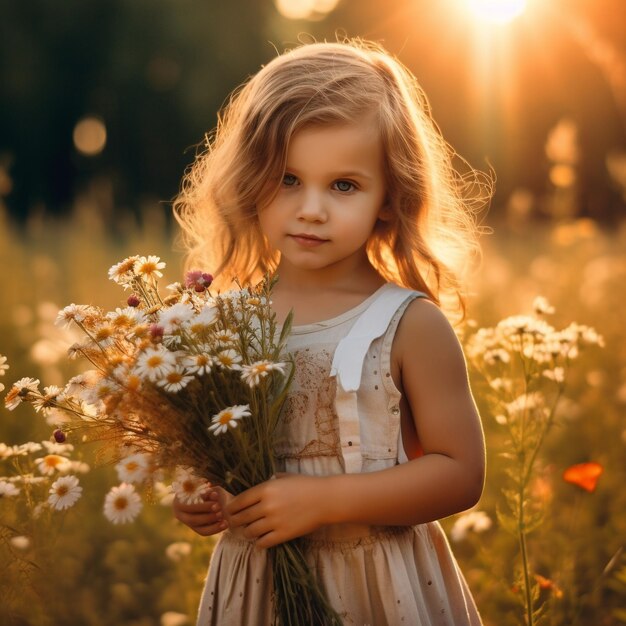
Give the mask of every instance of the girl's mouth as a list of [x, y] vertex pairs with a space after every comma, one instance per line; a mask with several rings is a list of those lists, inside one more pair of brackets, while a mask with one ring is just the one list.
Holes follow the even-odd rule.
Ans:
[[293, 240], [299, 245], [306, 247], [315, 247], [320, 245], [328, 241], [327, 239], [323, 239], [311, 234], [302, 233], [298, 234], [295, 234], [288, 236]]

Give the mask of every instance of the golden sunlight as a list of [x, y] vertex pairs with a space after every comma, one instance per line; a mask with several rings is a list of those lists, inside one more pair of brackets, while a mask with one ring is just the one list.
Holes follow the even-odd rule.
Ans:
[[471, 13], [475, 18], [489, 22], [502, 24], [510, 22], [522, 14], [526, 10], [527, 0], [465, 0]]

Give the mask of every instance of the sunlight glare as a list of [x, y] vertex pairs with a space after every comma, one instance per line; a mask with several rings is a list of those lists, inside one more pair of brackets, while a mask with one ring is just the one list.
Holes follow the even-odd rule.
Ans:
[[467, 0], [469, 8], [473, 15], [477, 18], [490, 22], [502, 24], [510, 22], [521, 14], [526, 10], [527, 0]]

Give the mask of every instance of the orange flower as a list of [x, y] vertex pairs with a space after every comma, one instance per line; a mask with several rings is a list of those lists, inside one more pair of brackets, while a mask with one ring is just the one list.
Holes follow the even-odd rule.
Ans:
[[566, 469], [563, 474], [563, 479], [567, 482], [576, 485], [590, 493], [594, 492], [596, 488], [598, 480], [604, 469], [598, 462], [588, 462], [574, 465]]
[[561, 588], [553, 581], [549, 579], [538, 574], [535, 574], [535, 579], [538, 584], [540, 589], [550, 591], [554, 594], [555, 597], [560, 599], [563, 595]]

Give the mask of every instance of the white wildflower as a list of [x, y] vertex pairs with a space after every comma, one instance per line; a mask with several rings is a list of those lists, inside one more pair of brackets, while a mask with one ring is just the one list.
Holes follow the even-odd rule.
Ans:
[[121, 483], [120, 485], [112, 488], [106, 496], [104, 506], [104, 514], [108, 520], [115, 524], [125, 523], [134, 521], [141, 510], [142, 506], [142, 502], [133, 485], [126, 483]]
[[143, 256], [137, 259], [134, 264], [134, 272], [138, 275], [142, 276], [147, 279], [153, 281], [163, 276], [163, 274], [160, 270], [165, 268], [166, 266], [165, 262], [161, 262], [159, 256], [150, 255], [147, 257]]
[[62, 473], [68, 471], [70, 461], [66, 457], [55, 454], [49, 454], [43, 457], [35, 459], [35, 462], [39, 471], [42, 475], [49, 476], [53, 475], [56, 471]]
[[147, 379], [153, 382], [156, 382], [163, 377], [176, 366], [176, 358], [174, 354], [168, 350], [160, 346], [157, 348], [149, 348], [140, 354], [135, 367], [135, 373], [143, 379]]
[[172, 393], [176, 393], [188, 385], [194, 378], [192, 375], [187, 374], [184, 368], [180, 366], [176, 366], [167, 372], [162, 378], [157, 381], [157, 384], [166, 391]]
[[164, 328], [166, 333], [170, 333], [174, 332], [182, 327], [190, 320], [194, 317], [194, 311], [192, 307], [183, 303], [178, 303], [166, 309], [162, 309], [159, 316], [159, 324]]
[[114, 312], [107, 313], [106, 317], [115, 328], [130, 329], [138, 325], [147, 323], [147, 319], [144, 313], [136, 307], [128, 306], [122, 309], [118, 307]]
[[456, 542], [460, 541], [466, 538], [468, 531], [472, 531], [480, 533], [485, 531], [492, 527], [492, 520], [484, 511], [470, 511], [457, 518], [451, 530], [451, 538]]
[[242, 366], [242, 370], [241, 377], [243, 381], [251, 387], [258, 385], [262, 379], [268, 375], [272, 371], [277, 371], [284, 375], [287, 363], [278, 363], [266, 360], [262, 360], [251, 364]]
[[233, 349], [226, 349], [228, 350], [223, 350], [216, 355], [215, 359], [215, 363], [221, 367], [225, 369], [237, 370], [241, 370], [241, 366], [239, 364], [242, 359], [240, 355]]
[[543, 376], [558, 383], [563, 383], [565, 379], [564, 367], [555, 367], [554, 369], [546, 370], [542, 372]]
[[74, 450], [74, 446], [69, 443], [59, 443], [55, 441], [43, 440], [41, 444], [48, 454], [66, 455]]
[[137, 256], [131, 256], [112, 266], [108, 271], [108, 275], [109, 279], [117, 283], [126, 287], [131, 283], [135, 273], [135, 264], [139, 257]]
[[9, 365], [7, 363], [7, 357], [3, 355], [0, 354], [0, 376], [4, 376], [6, 371], [9, 369]]
[[212, 417], [212, 423], [208, 428], [209, 432], [212, 432], [216, 435], [227, 432], [228, 428], [236, 428], [238, 421], [244, 417], [249, 417], [251, 414], [249, 405], [234, 405], [236, 406], [228, 407]]
[[19, 495], [20, 491], [14, 484], [5, 480], [0, 480], [0, 498], [5, 497], [13, 497]]
[[150, 455], [142, 453], [136, 453], [126, 457], [119, 462], [115, 466], [119, 480], [128, 483], [141, 483], [146, 479], [149, 473], [150, 465]]
[[58, 478], [51, 486], [49, 493], [48, 502], [55, 510], [63, 510], [73, 506], [80, 497], [82, 493], [82, 489], [76, 476], [71, 475]]
[[12, 387], [5, 397], [5, 407], [9, 410], [13, 410], [21, 403], [27, 399], [29, 395], [38, 393], [38, 388], [40, 380], [26, 377], [21, 379], [14, 383]]
[[175, 562], [179, 562], [185, 557], [190, 555], [192, 547], [189, 542], [181, 541], [177, 541], [179, 542], [174, 542], [167, 546], [165, 553], [167, 557], [171, 560]]
[[207, 374], [211, 371], [213, 364], [213, 359], [207, 352], [203, 351], [196, 354], [187, 355], [183, 361], [185, 367], [188, 372], [195, 375], [200, 376]]
[[544, 296], [539, 296], [535, 298], [532, 306], [535, 313], [539, 315], [552, 314], [556, 311], [553, 306], [549, 304], [548, 300]]
[[194, 504], [202, 502], [202, 495], [208, 488], [207, 481], [197, 476], [191, 471], [185, 468], [177, 468], [175, 478], [172, 484], [172, 490], [178, 500], [185, 504]]
[[69, 326], [73, 322], [80, 324], [84, 322], [88, 318], [98, 315], [98, 310], [89, 305], [78, 305], [73, 303], [60, 310], [55, 321], [55, 325], [62, 326]]

